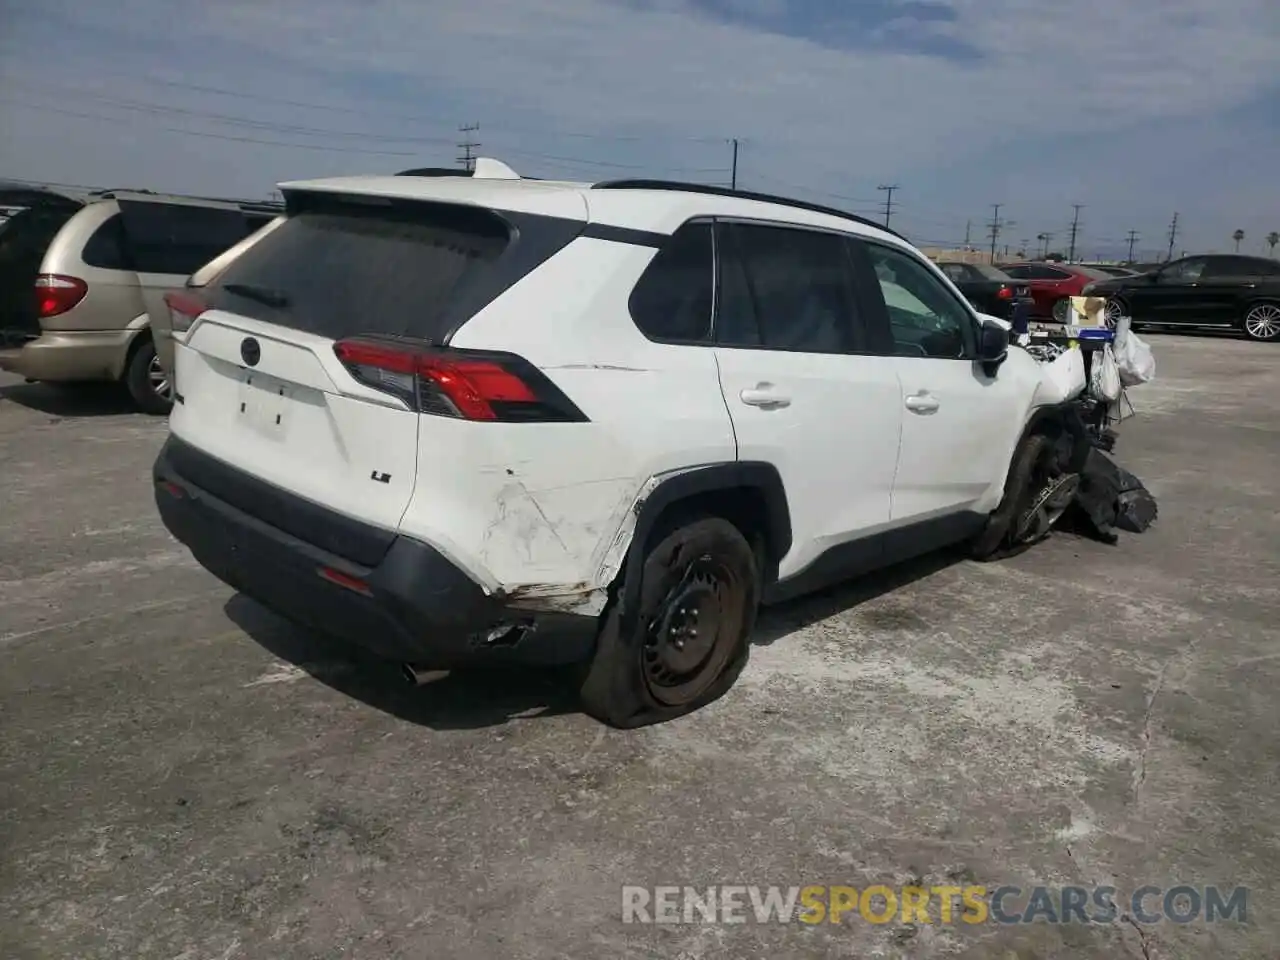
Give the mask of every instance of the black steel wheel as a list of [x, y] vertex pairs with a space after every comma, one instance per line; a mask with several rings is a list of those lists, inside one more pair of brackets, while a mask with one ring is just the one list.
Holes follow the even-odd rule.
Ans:
[[[647, 552], [641, 569], [628, 571], [626, 577], [640, 576], [634, 609], [626, 610], [619, 596], [604, 614], [596, 651], [581, 690], [582, 707], [589, 714], [615, 727], [631, 728], [667, 720], [694, 711], [720, 697], [732, 686], [748, 657], [750, 632], [754, 625], [760, 590], [756, 554], [742, 533], [730, 522], [718, 517], [701, 517], [675, 525]], [[620, 594], [629, 593], [625, 581]]]

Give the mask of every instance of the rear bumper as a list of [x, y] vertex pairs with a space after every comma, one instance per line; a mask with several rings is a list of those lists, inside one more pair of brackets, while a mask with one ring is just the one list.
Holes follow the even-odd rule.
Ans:
[[117, 380], [122, 376], [130, 346], [139, 331], [126, 329], [101, 331], [49, 331], [17, 348], [0, 351], [0, 368], [17, 374], [31, 380], [72, 382], [81, 381]]
[[[394, 537], [380, 560], [371, 566], [354, 563], [280, 529], [192, 484], [173, 464], [202, 454], [172, 436], [161, 451], [153, 468], [156, 503], [165, 526], [214, 576], [275, 612], [299, 624], [355, 644], [385, 658], [440, 669], [487, 663], [567, 664], [587, 659], [595, 646], [596, 617], [513, 610], [491, 596], [431, 545], [405, 537]], [[273, 510], [290, 493], [274, 488]], [[315, 504], [306, 504], [312, 523], [321, 523]], [[335, 523], [348, 533], [353, 520], [335, 517]], [[509, 625], [513, 630], [495, 640], [492, 635]], [[241, 473], [222, 464], [220, 470]]]

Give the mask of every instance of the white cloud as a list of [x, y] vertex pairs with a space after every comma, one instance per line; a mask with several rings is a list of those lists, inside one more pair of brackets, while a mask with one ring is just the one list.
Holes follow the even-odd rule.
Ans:
[[[1201, 204], [1210, 182], [1216, 205], [1239, 203], [1221, 216], [1262, 216], [1240, 191], [1262, 187], [1264, 174], [1223, 184], [1197, 165], [1221, 154], [1205, 137], [1239, 135], [1213, 118], [1269, 92], [1280, 42], [1280, 8], [1271, 0], [1081, 0], [1073, 4], [1019, 0], [953, 0], [955, 20], [913, 23], [919, 37], [960, 41], [983, 55], [972, 62], [893, 50], [844, 50], [698, 14], [687, 0], [642, 5], [615, 0], [376, 0], [358, 5], [337, 0], [229, 0], [216, 4], [127, 0], [106, 8], [74, 4], [76, 21], [109, 37], [115, 23], [167, 45], [131, 62], [181, 69], [190, 80], [282, 97], [368, 107], [369, 116], [290, 111], [278, 104], [217, 100], [169, 90], [143, 91], [104, 76], [96, 85], [109, 93], [315, 127], [452, 138], [456, 122], [478, 119], [484, 142], [537, 154], [669, 167], [726, 165], [727, 148], [679, 138], [743, 137], [743, 182], [752, 175], [875, 200], [874, 184], [889, 176], [903, 183], [904, 215], [934, 213], [934, 222], [984, 213], [987, 197], [968, 196], [971, 187], [1004, 188], [1002, 200], [1028, 217], [1066, 216], [1060, 209], [1076, 198], [1128, 228], [1133, 216], [1176, 207], [1178, 200], [1145, 189], [1154, 168], [1164, 191], [1193, 191]], [[235, 188], [304, 171], [395, 165], [397, 160], [338, 156], [149, 134], [145, 124], [184, 125], [144, 115], [130, 130], [143, 141], [102, 143], [100, 161], [137, 160], [146, 171], [174, 161], [193, 164], [200, 177], [226, 175], [225, 158], [240, 157]], [[53, 149], [53, 134], [21, 141], [5, 136], [0, 143], [0, 162], [23, 176], [46, 166], [36, 155]], [[0, 47], [0, 70], [36, 79], [37, 50]], [[54, 168], [83, 179], [99, 179], [84, 156], [60, 159]], [[642, 137], [637, 141], [575, 140], [539, 132], [544, 129]], [[993, 176], [997, 141], [1021, 158], [1018, 166]], [[1111, 164], [1130, 157], [1129, 170], [1089, 170], [1090, 157], [1105, 155]], [[438, 115], [438, 123], [403, 124], [377, 114]], [[17, 129], [18, 112], [0, 101], [0, 128]], [[1276, 116], [1258, 148], [1275, 155]], [[1062, 175], [1084, 165], [1065, 196], [1058, 193]], [[777, 0], [751, 0], [750, 7], [777, 16]], [[66, 131], [73, 120], [45, 121], [37, 129]], [[608, 175], [609, 168], [582, 166], [581, 175]], [[1036, 166], [1027, 166], [1037, 144], [1046, 144]], [[257, 136], [243, 128], [195, 127]], [[121, 64], [106, 46], [95, 55]], [[203, 48], [232, 60], [202, 59]], [[564, 175], [563, 162], [539, 172]], [[1143, 149], [1159, 142], [1160, 157]]]

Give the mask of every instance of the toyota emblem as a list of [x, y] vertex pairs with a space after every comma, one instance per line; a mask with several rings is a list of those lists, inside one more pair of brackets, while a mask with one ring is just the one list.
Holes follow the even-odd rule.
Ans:
[[261, 350], [259, 342], [254, 337], [246, 337], [242, 342], [240, 346], [240, 352], [242, 359], [246, 365], [252, 367], [257, 365], [261, 357]]

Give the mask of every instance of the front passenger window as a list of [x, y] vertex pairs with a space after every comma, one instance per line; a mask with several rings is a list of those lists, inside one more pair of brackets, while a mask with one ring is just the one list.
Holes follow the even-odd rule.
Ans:
[[878, 244], [868, 243], [866, 248], [875, 271], [888, 315], [891, 334], [897, 355], [949, 359], [961, 359], [974, 355], [974, 318], [925, 266], [906, 254]]

